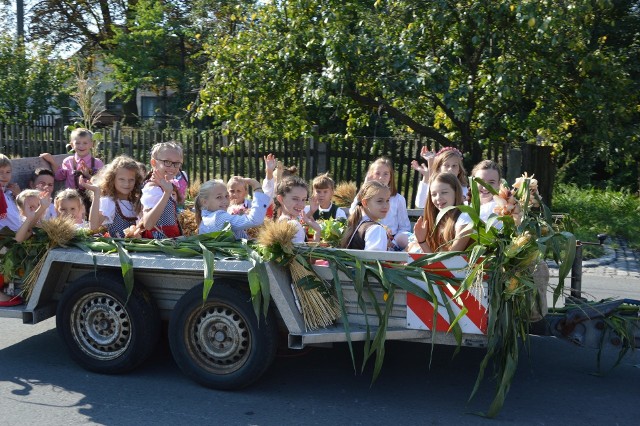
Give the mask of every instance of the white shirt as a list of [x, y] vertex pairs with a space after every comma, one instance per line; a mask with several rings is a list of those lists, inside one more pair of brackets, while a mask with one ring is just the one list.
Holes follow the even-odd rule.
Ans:
[[7, 213], [5, 218], [0, 220], [0, 229], [6, 226], [10, 228], [13, 232], [17, 232], [21, 226], [23, 222], [21, 215], [10, 190], [5, 190], [4, 195], [7, 206]]
[[249, 228], [261, 225], [263, 223], [267, 208], [270, 203], [270, 197], [264, 193], [256, 192], [253, 199], [249, 213], [245, 215], [234, 215], [229, 213], [225, 210], [210, 211], [206, 210], [202, 210], [202, 222], [200, 223], [198, 233], [201, 234], [211, 232], [220, 231], [229, 223], [236, 239], [248, 238], [245, 230]]
[[[100, 212], [105, 218], [103, 225], [108, 225], [113, 223], [116, 213], [116, 207], [114, 199], [111, 197], [100, 197], [100, 206], [99, 208]], [[138, 217], [134, 210], [131, 202], [127, 200], [116, 200], [119, 204], [120, 209], [123, 215], [130, 218]]]
[[[375, 250], [376, 251], [387, 251], [388, 245], [388, 238], [386, 230], [383, 226], [370, 226], [365, 232], [364, 238], [365, 242], [365, 246], [364, 250], [367, 251]], [[371, 220], [365, 215], [362, 220]]]
[[[420, 180], [416, 193], [415, 204], [417, 208], [424, 208], [426, 204], [427, 197], [429, 192], [429, 184], [424, 182], [423, 180]], [[466, 200], [468, 193], [468, 187], [462, 187], [462, 192], [463, 196], [464, 204], [467, 204]]]
[[[479, 215], [482, 220], [486, 223], [488, 220], [490, 215], [494, 213], [494, 209], [496, 205], [495, 201], [491, 201], [486, 203], [480, 206], [480, 211]], [[499, 230], [503, 228], [503, 222], [498, 220], [497, 220], [491, 225]]]
[[[390, 198], [390, 206], [388, 214], [384, 219], [380, 219], [378, 222], [388, 228], [394, 236], [399, 232], [411, 232], [411, 224], [408, 215], [405, 198], [400, 194], [398, 193]], [[350, 213], [354, 212], [359, 200], [355, 198], [350, 208]]]
[[264, 193], [268, 195], [273, 199], [275, 196], [275, 179], [269, 179], [265, 178], [263, 181], [262, 185], [262, 189]]
[[150, 210], [159, 203], [164, 193], [163, 189], [160, 187], [155, 185], [147, 184], [142, 189], [141, 203], [143, 207], [143, 210]]
[[45, 220], [49, 220], [58, 216], [57, 212], [56, 212], [54, 203], [52, 201], [44, 215], [42, 219]]
[[[344, 212], [342, 208], [338, 207], [336, 213], [336, 219], [347, 219], [347, 216], [345, 212]], [[333, 206], [333, 203], [331, 203], [328, 209], [324, 209], [320, 207], [319, 207], [318, 211], [321, 213], [330, 211], [332, 206]], [[310, 206], [309, 205], [305, 206], [304, 211], [305, 214], [309, 212], [310, 210]]]

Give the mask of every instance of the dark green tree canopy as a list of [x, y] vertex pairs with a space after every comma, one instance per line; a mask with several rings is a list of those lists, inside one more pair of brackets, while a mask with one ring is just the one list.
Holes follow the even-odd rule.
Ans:
[[[238, 32], [213, 38], [206, 47], [209, 63], [200, 97], [199, 113], [229, 121], [230, 128], [239, 132], [293, 137], [308, 132], [312, 123], [330, 129], [332, 120], [318, 121], [321, 111], [332, 111], [327, 117], [344, 120], [348, 133], [370, 125], [372, 114], [383, 118], [393, 128], [426, 136], [442, 145], [457, 145], [476, 159], [480, 158], [483, 141], [567, 143], [577, 130], [593, 124], [595, 118], [609, 124], [624, 119], [619, 110], [637, 104], [637, 81], [629, 73], [629, 63], [609, 42], [606, 35], [594, 36], [596, 29], [613, 24], [621, 6], [608, 1], [573, 0], [560, 3], [548, 1], [496, 2], [488, 0], [471, 1], [365, 0], [352, 1], [308, 0], [265, 2], [236, 18], [242, 23]], [[601, 140], [602, 134], [594, 130], [590, 136]], [[624, 44], [628, 52], [629, 39]]]

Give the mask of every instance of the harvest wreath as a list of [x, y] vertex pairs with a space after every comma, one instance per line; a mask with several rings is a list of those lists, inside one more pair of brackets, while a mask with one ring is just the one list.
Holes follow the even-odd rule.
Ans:
[[[453, 320], [449, 329], [460, 347], [462, 334], [458, 321], [465, 313], [465, 308], [456, 316], [449, 304], [438, 302], [445, 299], [441, 283], [446, 283], [458, 288], [452, 299], [467, 291], [477, 289], [485, 276], [488, 282], [489, 304], [487, 353], [481, 364], [477, 380], [471, 396], [476, 393], [489, 361], [493, 361], [496, 378], [496, 389], [494, 399], [486, 415], [493, 418], [504, 403], [518, 360], [519, 340], [527, 340], [528, 324], [534, 311], [540, 307], [540, 296], [534, 277], [536, 267], [544, 257], [552, 257], [560, 266], [559, 284], [554, 293], [554, 302], [563, 292], [563, 281], [570, 269], [575, 249], [575, 239], [572, 234], [554, 229], [551, 214], [537, 193], [535, 180], [524, 175], [511, 190], [505, 186], [498, 192], [480, 180], [471, 180], [471, 206], [456, 206], [472, 218], [474, 244], [465, 253], [447, 252], [425, 255], [411, 263], [392, 263], [361, 259], [344, 251], [317, 245], [291, 244], [293, 230], [287, 222], [268, 222], [261, 229], [256, 243], [235, 240], [230, 230], [163, 240], [123, 239], [94, 236], [75, 228], [72, 222], [59, 218], [43, 224], [32, 238], [22, 243], [16, 243], [9, 231], [3, 230], [0, 246], [7, 249], [2, 259], [2, 272], [9, 280], [24, 278], [22, 288], [24, 298], [28, 297], [48, 250], [57, 247], [77, 247], [87, 252], [118, 253], [126, 288], [130, 295], [134, 285], [131, 252], [159, 252], [178, 257], [202, 257], [204, 266], [203, 301], [214, 284], [214, 269], [216, 259], [240, 259], [249, 261], [254, 265], [248, 272], [248, 281], [256, 316], [267, 312], [270, 300], [269, 286], [261, 277], [267, 276], [265, 262], [273, 262], [289, 269], [293, 278], [292, 288], [299, 302], [307, 329], [324, 328], [340, 318], [348, 339], [351, 356], [355, 367], [355, 359], [350, 338], [350, 328], [339, 274], [343, 273], [352, 278], [359, 307], [367, 315], [367, 299], [374, 300], [373, 284], [381, 286], [385, 293], [383, 306], [373, 303], [377, 326], [375, 331], [367, 324], [368, 336], [372, 336], [365, 345], [363, 367], [375, 353], [374, 381], [379, 374], [384, 360], [386, 332], [396, 289], [402, 289], [446, 310]], [[469, 266], [465, 279], [448, 278], [428, 270], [425, 266], [461, 254], [467, 256]], [[494, 194], [497, 212], [484, 223], [479, 216], [479, 184]], [[333, 280], [328, 280], [317, 275], [311, 265], [321, 260], [329, 265]], [[332, 242], [339, 240], [334, 234], [341, 227], [329, 222], [326, 232]], [[436, 322], [437, 308], [432, 321]]]

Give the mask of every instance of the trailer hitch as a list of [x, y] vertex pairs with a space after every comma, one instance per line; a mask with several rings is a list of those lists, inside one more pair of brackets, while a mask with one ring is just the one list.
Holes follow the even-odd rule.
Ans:
[[[622, 299], [590, 304], [582, 303], [567, 311], [565, 315], [552, 321], [551, 332], [558, 337], [561, 337], [577, 345], [585, 347], [598, 348], [602, 342], [602, 335], [605, 331], [605, 323], [603, 319], [609, 316], [613, 313], [623, 304], [640, 306], [640, 300]], [[616, 347], [622, 344], [620, 337], [615, 334], [610, 335], [609, 343]], [[640, 342], [640, 326], [635, 325], [632, 333], [635, 337], [636, 342]]]

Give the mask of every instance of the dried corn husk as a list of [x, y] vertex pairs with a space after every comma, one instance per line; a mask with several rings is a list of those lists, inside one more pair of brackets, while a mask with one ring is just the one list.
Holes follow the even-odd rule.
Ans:
[[308, 331], [326, 327], [332, 324], [338, 317], [340, 313], [338, 306], [337, 300], [328, 287], [324, 292], [317, 288], [306, 289], [297, 284], [306, 277], [316, 275], [295, 260], [288, 265], [294, 282], [293, 289], [296, 297], [299, 302], [305, 325], [305, 329]]
[[186, 209], [178, 214], [178, 221], [182, 230], [183, 236], [190, 236], [198, 234], [198, 225], [195, 217], [195, 213], [188, 209]]
[[47, 234], [49, 241], [49, 248], [58, 247], [56, 246], [65, 247], [75, 237], [78, 232], [78, 229], [74, 220], [74, 219], [68, 216], [58, 216], [45, 221], [42, 221], [39, 226]]
[[192, 182], [191, 182], [188, 188], [187, 193], [187, 198], [190, 200], [194, 200], [197, 196], [199, 193], [201, 185], [201, 181], [198, 179], [196, 179]]
[[282, 251], [286, 253], [293, 253], [293, 244], [292, 242], [297, 232], [297, 228], [294, 223], [287, 221], [265, 221], [258, 236], [257, 241], [259, 244], [265, 247], [272, 247], [279, 245]]
[[73, 218], [66, 216], [58, 216], [41, 222], [39, 226], [47, 235], [49, 241], [46, 249], [34, 267], [25, 278], [22, 284], [22, 290], [21, 295], [27, 301], [31, 295], [36, 282], [42, 270], [46, 257], [51, 249], [57, 247], [66, 247], [71, 240], [77, 235], [78, 229]]
[[353, 201], [356, 197], [357, 191], [357, 186], [355, 182], [349, 181], [351, 182], [342, 182], [337, 185], [334, 191], [333, 202], [340, 207], [350, 207]]

